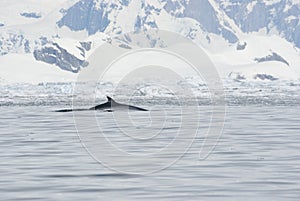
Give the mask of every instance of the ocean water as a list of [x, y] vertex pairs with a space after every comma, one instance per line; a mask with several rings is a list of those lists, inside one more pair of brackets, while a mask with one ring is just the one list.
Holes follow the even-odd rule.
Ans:
[[[300, 111], [299, 96], [279, 96], [284, 90], [273, 96], [259, 96], [260, 91], [256, 89], [256, 95], [249, 92], [246, 96], [238, 95], [231, 93], [226, 104], [226, 115], [223, 131], [215, 147], [205, 159], [199, 157], [208, 126], [211, 109], [209, 104], [200, 104], [201, 117], [196, 118], [199, 122], [199, 135], [192, 139], [191, 147], [172, 164], [162, 169], [158, 169], [154, 173], [136, 174], [125, 170], [132, 170], [134, 164], [130, 162], [129, 158], [124, 157], [120, 167], [104, 164], [96, 160], [86, 149], [79, 137], [76, 127], [77, 123], [73, 113], [57, 113], [53, 110], [69, 107], [70, 96], [49, 95], [48, 91], [41, 93], [34, 92], [27, 94], [12, 93], [12, 88], [9, 92], [1, 94], [0, 127], [0, 188], [1, 200], [126, 200], [242, 200], [300, 200]], [[126, 129], [126, 125], [116, 125], [112, 122], [113, 118], [112, 113], [102, 112], [92, 113], [105, 134], [116, 147], [132, 154], [143, 154], [146, 162], [147, 155], [171, 143], [180, 125], [181, 114], [178, 110], [178, 105], [165, 102], [158, 107], [164, 108], [162, 115], [168, 114], [164, 127], [154, 124], [149, 129], [163, 130], [161, 134], [157, 136], [156, 140], [144, 139], [139, 143], [123, 136], [119, 129]], [[146, 127], [149, 120], [149, 113], [132, 113], [132, 121]], [[174, 153], [181, 153], [183, 148], [179, 146], [164, 154], [165, 159], [174, 157]], [[145, 162], [136, 168], [143, 170], [152, 165]], [[75, 115], [90, 117], [90, 111]], [[147, 132], [138, 132], [135, 137], [143, 137]], [[184, 131], [188, 134], [192, 132], [192, 128]], [[291, 91], [297, 91], [293, 87]], [[146, 103], [144, 107], [150, 107]]]

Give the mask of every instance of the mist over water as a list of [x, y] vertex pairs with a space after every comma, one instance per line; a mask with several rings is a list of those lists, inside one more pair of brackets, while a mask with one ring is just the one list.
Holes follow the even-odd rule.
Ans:
[[[45, 106], [72, 107], [72, 102], [73, 98], [81, 99], [83, 107], [90, 102], [91, 97], [95, 97], [96, 105], [106, 101], [106, 95], [113, 95], [113, 98], [121, 102], [127, 99], [128, 93], [134, 92], [133, 96], [130, 101], [135, 104], [141, 101], [145, 105], [165, 105], [170, 103], [172, 105], [178, 105], [178, 101], [174, 97], [181, 94], [173, 94], [167, 90], [147, 83], [129, 86], [127, 85], [119, 86], [118, 94], [114, 91], [117, 84], [110, 82], [103, 82], [95, 84], [85, 83], [60, 83], [50, 83], [28, 84], [21, 83], [11, 84], [0, 83], [0, 106]], [[300, 101], [300, 96], [299, 92], [300, 84], [300, 80], [292, 81], [279, 81], [273, 82], [269, 81], [263, 82], [237, 82], [228, 80], [223, 83], [226, 100], [227, 105], [279, 105], [283, 106], [292, 105], [299, 105]], [[211, 105], [211, 101], [210, 92], [207, 87], [201, 80], [191, 78], [187, 78], [184, 82], [173, 83], [179, 87], [183, 85], [188, 85], [194, 93], [194, 96], [183, 97], [187, 105], [192, 102], [197, 101], [199, 105]], [[81, 97], [74, 97], [73, 95], [76, 85], [83, 85], [79, 87], [83, 90], [76, 93]], [[87, 88], [92, 89], [92, 91], [86, 91]]]

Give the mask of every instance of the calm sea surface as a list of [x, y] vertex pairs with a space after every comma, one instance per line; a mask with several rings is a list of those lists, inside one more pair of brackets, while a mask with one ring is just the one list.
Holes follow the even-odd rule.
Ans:
[[[98, 162], [89, 154], [80, 141], [76, 129], [72, 113], [57, 113], [52, 111], [60, 108], [54, 106], [2, 105], [0, 112], [0, 188], [1, 200], [106, 200], [208, 200], [300, 200], [300, 106], [296, 104], [288, 105], [257, 105], [253, 104], [244, 106], [234, 105], [227, 107], [225, 123], [223, 133], [217, 145], [209, 157], [204, 160], [199, 159], [199, 154], [203, 140], [201, 136], [195, 140], [190, 150], [172, 166], [154, 173], [141, 175], [115, 171]], [[119, 128], [113, 124], [105, 123], [111, 113], [100, 112], [96, 113], [97, 121], [101, 123], [107, 135], [111, 135], [113, 143], [120, 148], [132, 153], [142, 153], [146, 150], [150, 152], [169, 140], [179, 127], [176, 123], [180, 118], [180, 113], [173, 112], [174, 106], [167, 105], [164, 110], [170, 114], [168, 124], [158, 142], [150, 140], [132, 144], [129, 139], [118, 136]], [[200, 110], [204, 111], [201, 119], [205, 125], [207, 112], [207, 106], [201, 106]], [[136, 122], [147, 117], [140, 113], [134, 117]], [[123, 169], [130, 168], [130, 163], [126, 163], [125, 157]], [[173, 157], [171, 152], [169, 157]]]

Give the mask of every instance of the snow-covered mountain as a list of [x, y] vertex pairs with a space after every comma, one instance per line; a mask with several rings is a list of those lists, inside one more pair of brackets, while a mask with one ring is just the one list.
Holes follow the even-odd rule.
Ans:
[[258, 1], [240, 0], [216, 0], [219, 4], [221, 9], [224, 10], [229, 17], [234, 20], [234, 21], [243, 32], [263, 32], [267, 34], [276, 34], [281, 36], [287, 40], [293, 43], [296, 47], [300, 48], [300, 21], [299, 23], [300, 15], [300, 0], [262, 0]]
[[[204, 48], [218, 68], [223, 77], [240, 81], [253, 80], [300, 79], [300, 0], [161, 0], [60, 0], [56, 1], [46, 0], [1, 0], [0, 5], [0, 64], [1, 72], [9, 71], [10, 65], [7, 58], [16, 60], [10, 64], [18, 65], [16, 61], [20, 61], [18, 69], [25, 76], [27, 71], [26, 66], [34, 66], [39, 65], [48, 69], [52, 67], [54, 71], [68, 71], [71, 75], [89, 66], [86, 61], [89, 55], [101, 44], [105, 42], [110, 42], [111, 38], [132, 31], [138, 32], [147, 30], [158, 29], [167, 30], [178, 33], [192, 40]], [[0, 78], [5, 79], [13, 78], [13, 76], [6, 76], [7, 73], [1, 73]], [[24, 59], [30, 61], [27, 65], [23, 63]]]

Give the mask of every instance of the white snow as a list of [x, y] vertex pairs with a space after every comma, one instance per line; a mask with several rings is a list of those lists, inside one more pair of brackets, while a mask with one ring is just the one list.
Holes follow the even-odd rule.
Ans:
[[288, 23], [289, 23], [293, 20], [297, 20], [299, 19], [295, 16], [291, 16], [293, 15], [289, 16], [284, 20]]
[[149, 5], [151, 5], [155, 7], [155, 8], [159, 8], [159, 9], [163, 8], [164, 4], [163, 4], [158, 0], [145, 0], [145, 4], [146, 3]]
[[[236, 46], [232, 46], [227, 48], [221, 47], [219, 48], [220, 52], [210, 55], [212, 59], [217, 66], [222, 75], [226, 77], [232, 72], [238, 72], [246, 75], [247, 78], [251, 78], [256, 74], [269, 74], [282, 79], [300, 79], [300, 64], [299, 49], [295, 48], [290, 43], [276, 35], [270, 36], [261, 36], [252, 34], [243, 38], [241, 41], [247, 43], [245, 50], [236, 50]], [[257, 58], [261, 58], [269, 55], [273, 52], [278, 54], [286, 60], [289, 64], [289, 66], [281, 62], [277, 61], [272, 61], [268, 62], [258, 63], [253, 59]]]
[[29, 12], [40, 13], [42, 17], [42, 18], [47, 15], [52, 11], [55, 9], [59, 8], [64, 2], [71, 1], [69, 0], [16, 0], [1, 0], [0, 3], [0, 16], [1, 22], [5, 24], [5, 26], [10, 26], [14, 25], [32, 23], [42, 19], [38, 18], [39, 19], [31, 18], [27, 18], [20, 15], [20, 13]]
[[66, 71], [61, 70], [59, 67], [41, 62], [37, 62], [32, 55], [26, 54], [8, 54], [10, 55], [0, 56], [0, 63], [1, 65], [0, 70], [0, 81], [8, 83], [32, 83], [55, 82], [72, 82], [76, 80], [77, 76], [76, 74]]
[[264, 2], [266, 5], [270, 5], [275, 4], [280, 2], [282, 0], [264, 0]]
[[300, 0], [289, 0], [294, 4], [300, 4]]
[[254, 2], [252, 2], [247, 5], [247, 9], [248, 13], [251, 13], [253, 9], [257, 3], [255, 0]]
[[122, 32], [125, 33], [132, 32], [134, 29], [134, 24], [131, 23], [134, 22], [135, 22], [137, 16], [140, 12], [141, 8], [141, 1], [130, 1], [130, 2], [127, 8], [123, 10], [119, 11], [121, 12], [116, 16], [115, 21], [116, 24], [115, 25], [111, 24], [106, 28], [106, 32], [109, 31], [113, 31], [114, 27], [112, 26], [119, 27], [117, 26], [122, 27]]

